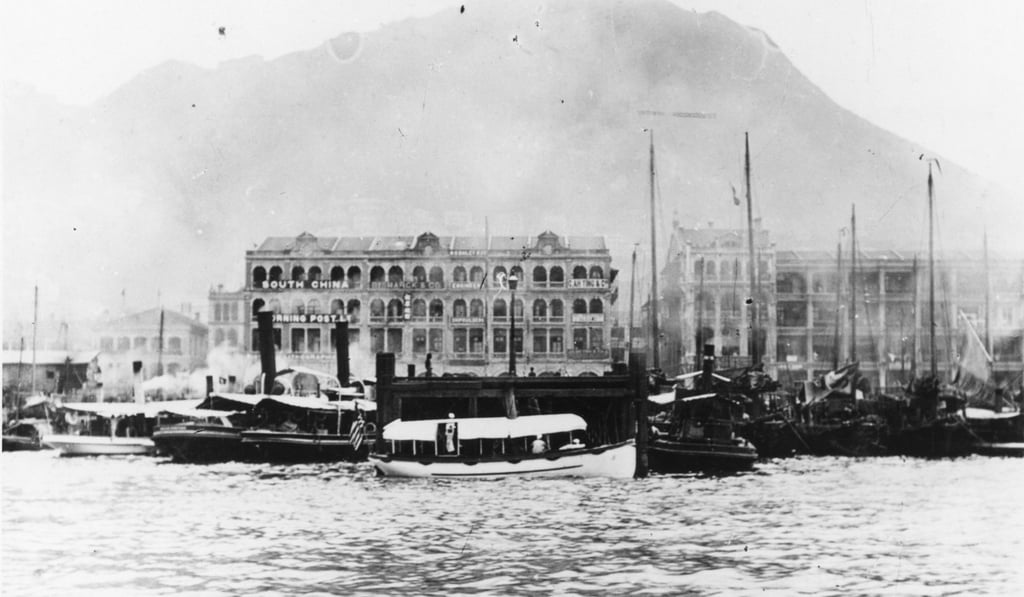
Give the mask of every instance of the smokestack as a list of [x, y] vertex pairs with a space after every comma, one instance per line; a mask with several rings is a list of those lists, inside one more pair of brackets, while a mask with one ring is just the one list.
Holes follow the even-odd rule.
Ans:
[[143, 383], [142, 369], [143, 365], [142, 361], [133, 361], [132, 365], [133, 373], [133, 386], [134, 400], [137, 404], [141, 404], [145, 402], [145, 397], [142, 383]]
[[347, 387], [350, 379], [349, 348], [348, 343], [349, 339], [348, 326], [348, 321], [341, 321], [335, 323], [335, 337], [338, 378], [343, 387]]
[[702, 374], [702, 388], [705, 392], [711, 390], [712, 380], [712, 374], [714, 370], [715, 358], [714, 354], [715, 348], [715, 344], [704, 344], [703, 349]]
[[214, 390], [214, 379], [212, 375], [208, 375], [206, 378], [206, 398], [210, 397]]
[[265, 394], [271, 394], [276, 374], [275, 351], [273, 333], [273, 311], [261, 311], [257, 313], [258, 327], [258, 336], [261, 365], [261, 370], [263, 377], [263, 385], [262, 392]]

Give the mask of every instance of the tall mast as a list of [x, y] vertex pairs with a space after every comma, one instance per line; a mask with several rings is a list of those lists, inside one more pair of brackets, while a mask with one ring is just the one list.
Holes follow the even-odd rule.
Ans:
[[31, 395], [36, 395], [36, 355], [37, 341], [38, 319], [38, 286], [34, 286], [34, 310], [33, 329], [32, 352], [32, 363], [31, 386]]
[[635, 285], [636, 271], [637, 247], [635, 243], [632, 255], [631, 279], [630, 288], [630, 298], [628, 324], [628, 335], [627, 352], [632, 350], [633, 346], [634, 313], [634, 301]]
[[157, 375], [163, 375], [163, 369], [162, 360], [164, 345], [164, 311], [162, 308], [160, 312], [159, 327], [158, 354]]
[[841, 303], [842, 277], [842, 245], [841, 240], [837, 244], [837, 282], [835, 308], [835, 324], [834, 347], [833, 370], [838, 370], [839, 366], [841, 323], [840, 307]]
[[852, 205], [851, 220], [851, 272], [850, 276], [851, 282], [850, 309], [851, 332], [850, 361], [854, 363], [857, 359], [856, 348], [857, 341], [856, 320], [856, 310], [857, 296], [856, 287], [857, 265], [856, 226], [855, 205]]
[[928, 195], [929, 221], [929, 325], [930, 374], [934, 379], [937, 375], [936, 347], [935, 342], [935, 279], [934, 252], [933, 193], [933, 180], [931, 166], [929, 162], [928, 181], [927, 180]]
[[700, 262], [699, 290], [697, 294], [697, 314], [697, 332], [696, 337], [697, 341], [696, 360], [695, 369], [702, 366], [704, 340], [703, 333], [703, 325], [704, 281], [705, 259], [702, 255]]
[[17, 412], [16, 417], [20, 420], [23, 399], [21, 393], [22, 368], [22, 364], [25, 341], [24, 342], [24, 337], [21, 337], [20, 342], [18, 367], [17, 370], [16, 395], [16, 400]]
[[651, 232], [651, 260], [652, 276], [650, 310], [652, 337], [652, 367], [656, 369], [660, 368], [659, 347], [658, 308], [658, 282], [655, 213], [655, 168], [653, 138], [653, 129], [650, 129], [650, 196], [651, 212], [650, 216]]
[[745, 188], [747, 205], [749, 264], [751, 324], [749, 343], [749, 350], [751, 357], [751, 366], [759, 361], [757, 353], [758, 346], [757, 337], [757, 313], [758, 307], [756, 299], [756, 263], [754, 249], [754, 237], [750, 177], [749, 134], [745, 132]]
[[913, 322], [913, 329], [911, 357], [911, 370], [910, 375], [912, 380], [917, 377], [919, 334], [918, 316], [919, 312], [919, 291], [918, 268], [918, 257], [915, 253], [912, 268], [913, 290], [913, 311], [914, 315]]
[[985, 317], [984, 321], [985, 331], [985, 346], [989, 355], [993, 355], [993, 348], [990, 327], [991, 297], [991, 285], [987, 237], [987, 228], [983, 234], [983, 251], [985, 275]]

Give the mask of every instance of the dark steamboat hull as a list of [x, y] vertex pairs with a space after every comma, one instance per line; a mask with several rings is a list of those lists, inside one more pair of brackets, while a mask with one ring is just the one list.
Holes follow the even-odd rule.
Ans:
[[348, 461], [353, 462], [366, 460], [372, 438], [365, 439], [358, 449], [354, 447], [348, 435], [318, 434], [258, 430], [243, 432], [241, 442], [249, 458], [260, 462], [291, 463]]
[[213, 463], [243, 460], [245, 453], [241, 438], [241, 429], [211, 425], [187, 425], [165, 429], [157, 429], [152, 436], [159, 455], [170, 456], [174, 462], [189, 463]]
[[916, 425], [907, 425], [894, 434], [892, 441], [893, 452], [900, 455], [913, 457], [936, 458], [961, 457], [971, 454], [976, 443], [976, 436], [961, 422], [936, 421], [931, 423]]
[[650, 469], [655, 472], [662, 473], [707, 472], [725, 471], [726, 472], [748, 470], [752, 468], [758, 457], [758, 452], [753, 446], [692, 441], [658, 440], [650, 441], [648, 448], [648, 457]]

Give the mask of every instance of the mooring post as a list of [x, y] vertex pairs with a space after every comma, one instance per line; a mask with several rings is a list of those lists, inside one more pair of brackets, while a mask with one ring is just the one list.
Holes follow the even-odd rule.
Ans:
[[392, 385], [395, 371], [395, 355], [391, 353], [378, 353], [376, 357], [376, 367], [377, 387], [376, 391], [377, 401], [377, 427], [375, 447], [375, 453], [384, 454], [386, 445], [383, 435], [384, 428], [394, 415], [392, 407], [393, 403]]
[[649, 428], [647, 400], [648, 396], [648, 383], [645, 354], [638, 352], [629, 352], [629, 371], [632, 389], [636, 424], [636, 459], [635, 478], [643, 478], [647, 476], [649, 470], [647, 449]]

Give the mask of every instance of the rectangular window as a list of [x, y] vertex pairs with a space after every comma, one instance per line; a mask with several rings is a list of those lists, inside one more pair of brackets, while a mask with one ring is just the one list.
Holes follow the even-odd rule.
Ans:
[[457, 328], [453, 330], [453, 352], [459, 354], [467, 352], [468, 348], [467, 344], [468, 340], [468, 330], [464, 328]]
[[514, 338], [514, 345], [516, 353], [519, 354], [523, 353], [524, 337], [524, 330], [520, 328], [516, 328]]
[[547, 346], [548, 338], [546, 329], [533, 329], [533, 353], [547, 353]]
[[563, 335], [564, 333], [562, 329], [552, 329], [549, 331], [550, 339], [550, 352], [555, 353], [564, 353], [564, 340]]
[[590, 328], [590, 341], [589, 346], [590, 350], [604, 350], [604, 343], [603, 328]]
[[384, 329], [380, 328], [373, 328], [370, 330], [371, 336], [371, 352], [375, 354], [385, 351]]
[[587, 346], [587, 330], [584, 328], [575, 328], [573, 331], [573, 350], [585, 350]]
[[397, 354], [403, 352], [403, 330], [391, 328], [387, 330], [387, 351]]
[[428, 333], [430, 349], [431, 352], [440, 354], [444, 352], [444, 344], [443, 340], [444, 332], [440, 329], [430, 329]]
[[418, 328], [413, 330], [413, 354], [423, 354], [427, 353], [427, 329]]
[[307, 330], [307, 342], [308, 352], [315, 353], [321, 352], [321, 330], [318, 328], [311, 328]]
[[291, 352], [299, 353], [304, 352], [305, 344], [305, 329], [301, 328], [293, 328], [291, 331]]
[[484, 354], [484, 328], [473, 328], [469, 330], [470, 352], [474, 354]]
[[507, 352], [507, 329], [493, 329], [493, 349], [494, 353], [503, 353]]

